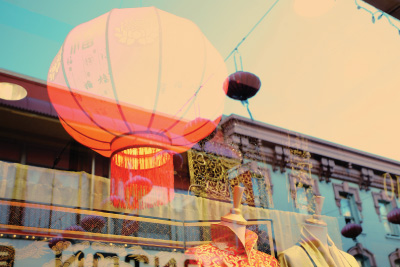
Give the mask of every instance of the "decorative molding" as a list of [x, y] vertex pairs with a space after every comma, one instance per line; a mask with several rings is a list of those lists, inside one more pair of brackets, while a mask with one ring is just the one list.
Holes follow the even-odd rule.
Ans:
[[333, 174], [335, 170], [335, 161], [331, 159], [329, 159], [322, 157], [324, 158], [321, 158], [320, 170], [320, 174], [319, 179], [321, 181], [325, 180], [328, 184], [330, 181], [330, 179]]
[[378, 194], [378, 192], [371, 192], [374, 204], [375, 209], [377, 214], [378, 214], [379, 220], [380, 222], [381, 220], [379, 205], [379, 201], [384, 201], [390, 203], [391, 203], [393, 209], [396, 208], [397, 208], [397, 204], [394, 195], [391, 200], [388, 195], [384, 192], [386, 191], [381, 190]]
[[361, 171], [361, 178], [359, 181], [359, 186], [361, 190], [364, 190], [369, 191], [370, 189], [372, 179], [373, 181], [374, 175], [374, 171], [370, 169], [364, 168], [362, 168]]
[[279, 169], [281, 173], [285, 173], [286, 172], [287, 162], [289, 162], [290, 152], [288, 148], [284, 148], [280, 146], [276, 145], [274, 151], [273, 164], [273, 171], [275, 172]]
[[364, 246], [360, 243], [357, 243], [356, 245], [351, 248], [347, 251], [348, 253], [354, 256], [358, 255], [362, 255], [368, 258], [371, 265], [371, 267], [377, 267], [376, 260], [374, 254], [367, 249], [363, 247]]
[[[373, 170], [377, 170], [383, 172], [396, 173], [400, 173], [400, 163], [397, 161], [388, 159], [369, 153], [350, 148], [309, 136], [304, 136], [308, 141], [308, 151], [313, 155], [319, 155], [323, 157], [334, 159], [336, 162], [339, 161], [349, 163], [350, 161], [354, 168], [357, 166], [363, 166]], [[227, 124], [229, 130], [225, 129], [223, 133], [229, 135], [234, 134], [243, 135], [263, 140], [268, 143], [285, 147], [287, 144], [287, 138], [288, 134], [287, 130], [278, 127], [255, 121], [236, 115], [231, 115], [227, 117], [224, 117], [221, 123], [223, 130]], [[293, 134], [292, 137], [296, 137]]]
[[389, 258], [390, 266], [392, 267], [396, 267], [396, 260], [399, 260], [400, 262], [400, 249], [398, 248], [396, 248], [396, 250], [389, 254]]
[[354, 187], [350, 187], [347, 182], [343, 182], [342, 184], [338, 184], [332, 183], [334, 191], [336, 205], [339, 207], [339, 211], [341, 215], [341, 205], [340, 201], [341, 201], [340, 193], [352, 194], [357, 205], [358, 210], [362, 213], [362, 202], [360, 198], [359, 191], [358, 189]]
[[[329, 183], [333, 178], [345, 182], [358, 184], [360, 189], [368, 191], [371, 188], [382, 190], [384, 186], [382, 174], [387, 173], [400, 174], [400, 162], [388, 159], [371, 154], [332, 143], [312, 137], [295, 133], [278, 127], [255, 121], [236, 115], [224, 116], [219, 126], [223, 132], [225, 139], [230, 141], [237, 151], [242, 151], [244, 159], [254, 160], [271, 164], [274, 172], [281, 171], [279, 172], [284, 173], [292, 167], [290, 160], [290, 150], [294, 150], [298, 139], [306, 144], [306, 148], [299, 149], [309, 152], [311, 155], [310, 161], [314, 167], [310, 171], [319, 177], [319, 181], [325, 181]], [[264, 151], [264, 155], [257, 154], [257, 149]], [[259, 144], [258, 143], [251, 140], [257, 140]]]

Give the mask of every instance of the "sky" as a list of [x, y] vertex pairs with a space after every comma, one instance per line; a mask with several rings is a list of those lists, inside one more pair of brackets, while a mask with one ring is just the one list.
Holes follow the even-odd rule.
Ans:
[[[363, 9], [357, 9], [356, 1], [346, 0], [226, 0], [77, 0], [0, 0], [0, 68], [41, 79], [46, 80], [49, 67], [69, 31], [78, 25], [117, 8], [153, 6], [195, 22], [225, 59], [235, 47], [267, 11], [277, 2], [268, 14], [251, 33], [238, 49], [243, 63], [243, 70], [254, 73], [261, 79], [262, 85], [258, 94], [249, 100], [249, 106], [255, 120], [384, 157], [400, 161], [400, 130], [399, 117], [400, 91], [398, 87], [400, 83], [400, 32], [384, 17], [374, 23], [370, 13]], [[223, 114], [236, 114], [249, 118], [246, 108], [239, 102], [226, 98]], [[232, 56], [226, 62], [229, 73], [236, 72]], [[374, 12], [374, 8], [358, 0], [360, 5]], [[392, 23], [399, 27], [400, 22], [390, 17]]]

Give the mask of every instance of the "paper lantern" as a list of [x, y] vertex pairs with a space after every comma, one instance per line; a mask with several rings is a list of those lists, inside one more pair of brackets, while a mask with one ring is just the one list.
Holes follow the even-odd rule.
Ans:
[[362, 233], [362, 227], [360, 224], [352, 223], [348, 223], [342, 228], [341, 233], [344, 237], [349, 238], [350, 238], [354, 239]]
[[261, 86], [261, 82], [259, 78], [255, 75], [249, 72], [237, 71], [229, 76], [224, 83], [224, 90], [227, 96], [235, 100], [245, 101], [257, 94]]
[[395, 208], [393, 209], [387, 214], [387, 218], [390, 223], [396, 224], [400, 224], [400, 210], [399, 208]]
[[[209, 135], [220, 121], [225, 97], [222, 86], [227, 73], [225, 63], [220, 55], [195, 24], [188, 20], [151, 7], [138, 8], [115, 9], [99, 17], [78, 26], [69, 33], [61, 49], [53, 61], [48, 74], [48, 91], [50, 99], [64, 128], [74, 139], [106, 157], [111, 157], [111, 188], [113, 204], [119, 207], [144, 208], [163, 204], [173, 199], [173, 173], [172, 154], [184, 152], [200, 140]], [[141, 203], [130, 204], [130, 196], [125, 190], [126, 184], [137, 170], [139, 175], [152, 181], [152, 190], [146, 195], [135, 198]], [[155, 154], [159, 155], [155, 162], [151, 162]], [[151, 173], [143, 176], [143, 172]], [[122, 172], [121, 168], [129, 169]]]

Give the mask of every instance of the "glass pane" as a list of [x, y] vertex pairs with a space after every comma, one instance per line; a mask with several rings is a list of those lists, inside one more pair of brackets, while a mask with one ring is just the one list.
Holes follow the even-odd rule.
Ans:
[[340, 202], [341, 203], [341, 207], [342, 215], [345, 217], [352, 217], [350, 206], [350, 202], [349, 199], [345, 198], [342, 198]]
[[299, 213], [306, 214], [308, 214], [308, 201], [306, 189], [305, 187], [299, 187], [297, 190], [297, 203], [299, 211]]
[[386, 216], [388, 212], [388, 210], [387, 203], [383, 202], [379, 202], [379, 209], [381, 216]]

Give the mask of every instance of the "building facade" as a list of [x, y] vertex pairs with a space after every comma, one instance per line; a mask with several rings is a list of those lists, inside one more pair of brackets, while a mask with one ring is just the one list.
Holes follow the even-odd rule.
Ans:
[[[388, 159], [234, 115], [224, 116], [215, 132], [186, 152], [174, 155], [174, 184], [175, 198], [168, 204], [146, 209], [129, 210], [114, 207], [110, 200], [109, 178], [111, 161], [75, 141], [65, 132], [49, 99], [45, 82], [2, 70], [0, 74], [0, 81], [23, 86], [28, 93], [26, 98], [16, 101], [0, 100], [0, 196], [1, 200], [0, 243], [1, 247], [0, 262], [6, 266], [25, 266], [29, 262], [42, 266], [62, 266], [68, 261], [79, 266], [110, 266], [100, 263], [127, 266], [191, 266], [183, 256], [186, 247], [209, 241], [209, 224], [217, 220], [229, 210], [233, 185], [244, 186], [243, 212], [251, 227], [259, 234], [258, 248], [274, 256], [295, 243], [301, 222], [316, 212], [315, 198], [319, 196], [324, 198], [321, 214], [328, 224], [329, 234], [337, 246], [355, 257], [361, 266], [400, 266], [400, 230], [398, 225], [390, 223], [387, 214], [398, 206], [400, 170], [400, 162]], [[362, 226], [362, 234], [347, 239], [341, 234], [349, 224]], [[356, 231], [352, 228], [347, 232], [351, 235]]]

